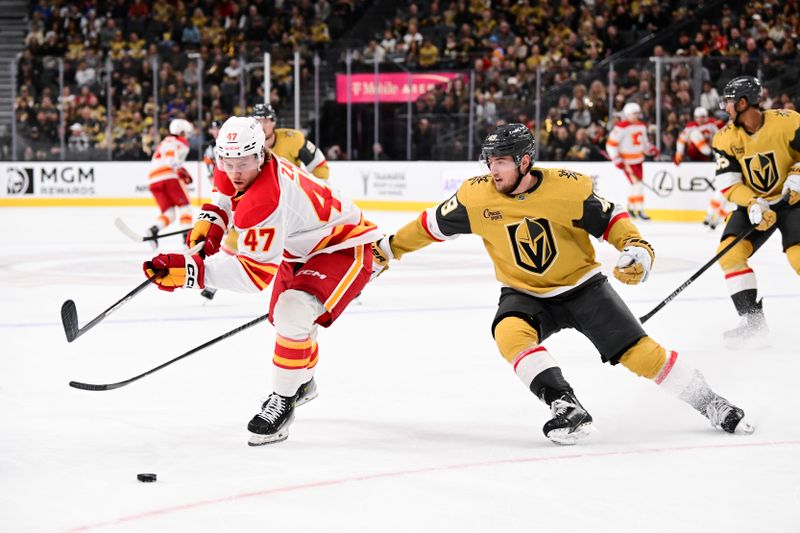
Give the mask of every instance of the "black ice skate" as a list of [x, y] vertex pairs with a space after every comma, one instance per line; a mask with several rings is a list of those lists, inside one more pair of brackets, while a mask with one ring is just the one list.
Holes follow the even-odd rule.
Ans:
[[762, 301], [759, 301], [751, 311], [743, 315], [739, 327], [723, 332], [723, 340], [726, 347], [734, 349], [748, 349], [769, 347], [770, 343], [769, 338], [769, 333], [763, 311]]
[[643, 210], [639, 210], [641, 211], [638, 211], [638, 218], [644, 221], [650, 221], [651, 219]]
[[703, 222], [704, 225], [708, 226], [712, 230], [716, 229], [717, 226], [719, 222], [719, 219], [713, 215], [707, 215], [704, 221]]
[[728, 433], [745, 434], [750, 434], [754, 432], [754, 427], [745, 420], [745, 414], [743, 410], [733, 405], [724, 398], [717, 396], [709, 402], [705, 408], [705, 415], [709, 420], [713, 427], [723, 430]]
[[557, 399], [552, 402], [551, 407], [553, 418], [543, 426], [543, 433], [551, 440], [559, 444], [571, 445], [593, 433], [592, 417], [583, 407], [572, 392], [565, 392]]
[[257, 446], [284, 441], [288, 438], [288, 430], [294, 419], [294, 409], [297, 396], [286, 397], [273, 392], [262, 405], [261, 413], [256, 414], [248, 424], [248, 429], [251, 434], [248, 444], [252, 446]]
[[319, 395], [316, 384], [313, 377], [309, 381], [301, 385], [298, 389], [296, 396], [295, 407], [298, 407], [314, 399]]

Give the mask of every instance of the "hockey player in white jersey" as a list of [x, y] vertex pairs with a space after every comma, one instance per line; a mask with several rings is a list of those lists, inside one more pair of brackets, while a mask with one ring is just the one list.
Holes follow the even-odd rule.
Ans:
[[616, 167], [623, 171], [631, 186], [627, 206], [629, 214], [633, 217], [637, 216], [643, 220], [650, 220], [644, 211], [643, 163], [645, 155], [657, 156], [657, 148], [650, 143], [647, 134], [647, 127], [642, 121], [642, 113], [639, 104], [630, 101], [623, 108], [624, 120], [617, 122], [609, 135], [606, 145], [606, 150], [609, 157]]
[[[268, 319], [275, 325], [276, 337], [273, 354], [273, 391], [249, 424], [251, 446], [286, 440], [296, 407], [317, 395], [313, 375], [318, 356], [316, 336], [318, 326], [329, 327], [369, 281], [372, 270], [371, 242], [382, 236], [376, 226], [365, 219], [358, 207], [309, 173], [266, 149], [264, 131], [253, 117], [231, 117], [221, 127], [216, 144], [217, 177], [212, 203], [203, 205], [188, 239], [189, 247], [204, 242], [203, 253], [189, 257], [179, 254], [161, 254], [144, 264], [147, 277], [160, 276], [154, 281], [164, 290], [171, 291], [177, 288], [204, 288], [206, 283], [218, 288], [242, 292], [259, 292], [273, 283]], [[237, 255], [220, 254], [207, 261], [200, 255], [210, 256], [220, 250], [220, 242], [230, 220], [239, 234]]]
[[[694, 120], [689, 122], [682, 131], [677, 141], [675, 154], [673, 160], [676, 166], [680, 165], [684, 160], [700, 162], [711, 161], [713, 157], [711, 144], [714, 136], [725, 123], [709, 117], [708, 111], [703, 107], [697, 107], [694, 111]], [[727, 201], [721, 191], [718, 189], [713, 192], [707, 208], [707, 214], [703, 223], [713, 229], [737, 206]]]
[[[188, 138], [193, 133], [194, 129], [191, 123], [183, 119], [173, 119], [169, 126], [170, 135], [163, 139], [158, 146], [151, 160], [151, 170], [148, 177], [150, 190], [159, 206], [160, 214], [149, 230], [149, 234], [155, 238], [162, 230], [177, 219], [182, 224], [190, 224], [192, 220], [191, 208], [186, 186], [192, 183], [192, 178], [183, 165], [190, 151]], [[153, 243], [158, 244], [155, 239]]]

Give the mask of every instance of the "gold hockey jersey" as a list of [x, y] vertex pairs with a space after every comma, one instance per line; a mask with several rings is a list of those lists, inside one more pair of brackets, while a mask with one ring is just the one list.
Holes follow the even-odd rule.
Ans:
[[288, 160], [293, 164], [297, 166], [304, 165], [306, 169], [316, 177], [325, 180], [329, 178], [329, 168], [326, 160], [322, 152], [311, 141], [306, 139], [304, 134], [297, 130], [285, 128], [274, 129], [275, 141], [273, 147], [269, 149], [274, 153], [283, 158]]
[[782, 187], [789, 174], [800, 174], [800, 113], [790, 110], [768, 110], [763, 112], [763, 123], [760, 129], [750, 136], [743, 128], [730, 122], [714, 136], [712, 145], [716, 161], [716, 177], [718, 189], [731, 201], [739, 205], [746, 206], [754, 198], [763, 198], [772, 203], [776, 203], [780, 200]]
[[460, 234], [472, 233], [480, 236], [495, 267], [496, 277], [502, 284], [538, 297], [551, 297], [565, 292], [586, 281], [600, 270], [589, 235], [609, 242], [621, 251], [630, 239], [640, 239], [639, 232], [630, 220], [627, 211], [594, 194], [591, 179], [584, 175], [564, 169], [533, 168], [531, 172], [539, 178], [533, 188], [521, 194], [510, 196], [497, 191], [490, 174], [474, 177], [463, 182], [454, 196], [437, 206], [426, 210], [417, 219], [398, 230], [390, 242], [393, 255], [397, 260], [405, 253], [421, 248], [431, 243], [455, 238]]

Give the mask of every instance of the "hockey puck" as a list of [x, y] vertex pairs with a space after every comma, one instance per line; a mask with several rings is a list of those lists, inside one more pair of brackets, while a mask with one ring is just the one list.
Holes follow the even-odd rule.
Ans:
[[148, 483], [151, 482], [155, 482], [157, 479], [157, 475], [154, 473], [141, 473], [137, 475], [137, 479], [142, 482]]

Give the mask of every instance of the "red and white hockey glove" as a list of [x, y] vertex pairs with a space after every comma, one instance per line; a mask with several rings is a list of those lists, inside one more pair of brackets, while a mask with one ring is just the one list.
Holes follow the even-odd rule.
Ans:
[[218, 252], [220, 248], [220, 244], [228, 227], [228, 215], [224, 210], [213, 204], [204, 204], [201, 208], [200, 212], [197, 216], [193, 229], [187, 234], [187, 245], [190, 249], [202, 242], [204, 243], [202, 252], [208, 257]]
[[177, 167], [176, 172], [177, 176], [186, 184], [188, 185], [192, 183], [193, 179], [187, 170], [183, 167]]
[[648, 277], [654, 261], [654, 252], [652, 247], [646, 240], [635, 238], [627, 241], [626, 246], [623, 250], [619, 258], [613, 273], [616, 278], [623, 283], [633, 285], [646, 281]]
[[372, 243], [373, 262], [372, 265], [372, 273], [369, 280], [372, 281], [382, 273], [389, 268], [388, 264], [394, 257], [391, 249], [390, 242], [391, 236], [386, 236]]
[[143, 263], [144, 274], [149, 278], [155, 277], [155, 282], [161, 290], [171, 292], [178, 288], [204, 288], [204, 263], [202, 258], [198, 255], [189, 256], [175, 253], [169, 254], [159, 254], [151, 260]]
[[682, 158], [681, 154], [677, 153], [675, 153], [673, 157], [673, 161], [676, 166], [679, 166], [682, 160]]

